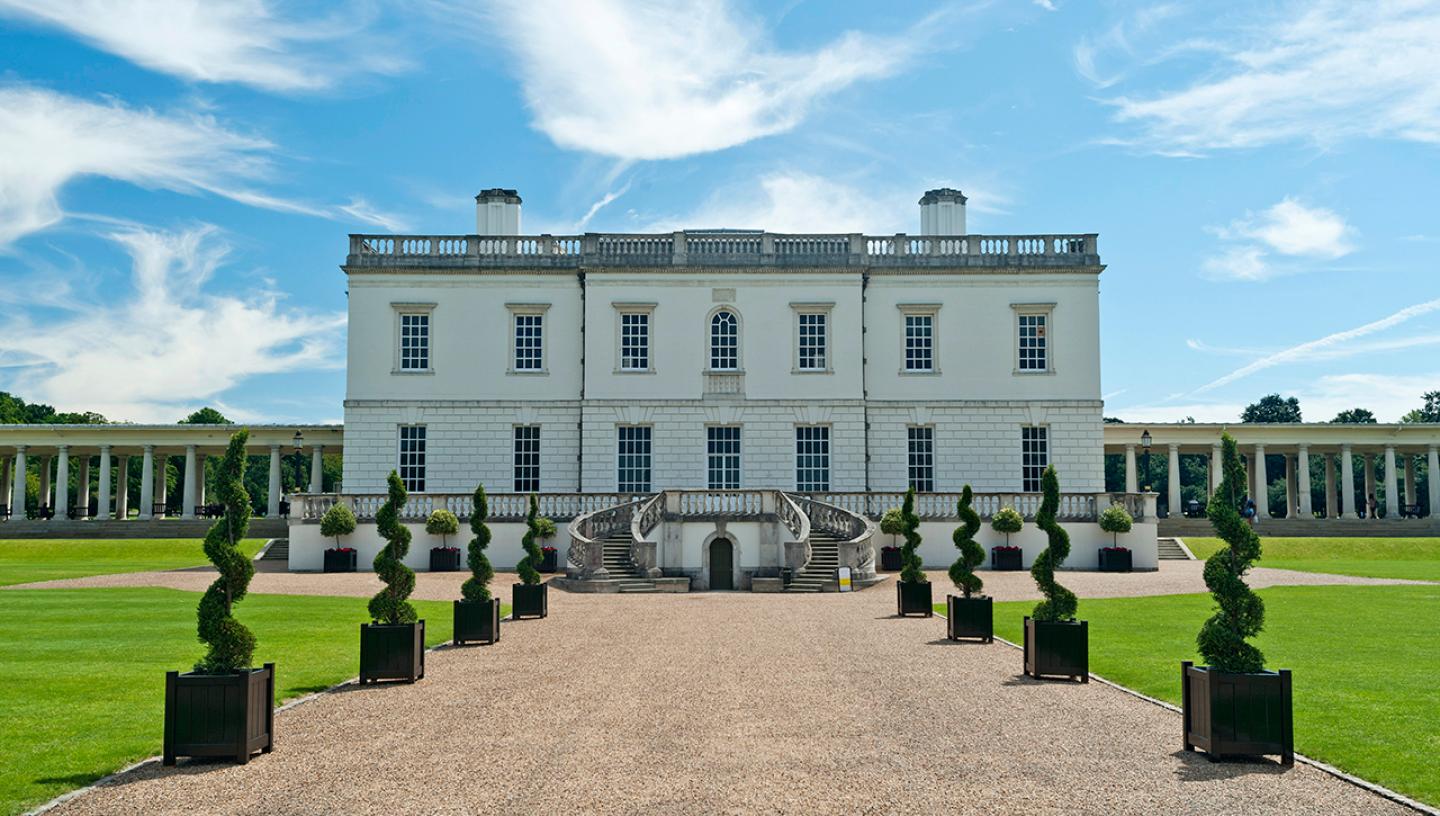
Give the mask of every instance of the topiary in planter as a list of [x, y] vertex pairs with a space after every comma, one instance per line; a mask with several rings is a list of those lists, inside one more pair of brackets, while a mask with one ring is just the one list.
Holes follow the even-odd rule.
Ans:
[[512, 614], [513, 618], [535, 617], [544, 618], [548, 613], [548, 587], [542, 583], [539, 569], [544, 557], [538, 540], [542, 530], [539, 514], [537, 496], [531, 494], [526, 520], [527, 530], [522, 539], [522, 546], [526, 554], [517, 565], [517, 571], [522, 583], [512, 586]]
[[1033, 677], [1052, 676], [1072, 677], [1088, 683], [1088, 630], [1086, 623], [1073, 620], [1079, 603], [1074, 593], [1059, 584], [1055, 578], [1055, 571], [1062, 566], [1070, 551], [1069, 536], [1056, 519], [1060, 494], [1058, 477], [1053, 466], [1048, 466], [1042, 477], [1042, 501], [1036, 516], [1036, 525], [1047, 534], [1048, 545], [1036, 558], [1030, 572], [1044, 598], [1025, 621], [1024, 645], [1026, 674]]
[[476, 487], [469, 523], [473, 536], [468, 546], [467, 564], [472, 574], [461, 586], [462, 600], [454, 602], [453, 630], [455, 643], [460, 646], [470, 642], [494, 643], [499, 640], [500, 632], [499, 600], [492, 598], [488, 585], [495, 573], [485, 551], [491, 541], [491, 532], [485, 522], [488, 517], [488, 500], [482, 484]]
[[[1240, 517], [1239, 506], [1245, 480], [1233, 439], [1222, 435], [1222, 481], [1207, 508], [1207, 515], [1217, 535], [1226, 545], [1207, 558], [1203, 573], [1206, 584], [1217, 602], [1218, 610], [1203, 626], [1197, 637], [1198, 650], [1210, 667], [1220, 671], [1237, 673], [1258, 672], [1264, 670], [1264, 658], [1259, 649], [1246, 641], [1262, 632], [1264, 621], [1264, 602], [1244, 582], [1243, 577], [1261, 554], [1261, 542], [1257, 532]], [[1229, 457], [1233, 454], [1235, 459], [1233, 473]]]
[[233, 435], [217, 471], [216, 497], [224, 508], [224, 516], [209, 528], [204, 541], [204, 552], [220, 573], [220, 577], [210, 585], [201, 600], [198, 609], [198, 637], [209, 646], [207, 653], [195, 666], [195, 671], [213, 674], [230, 673], [249, 666], [256, 642], [253, 634], [232, 616], [232, 606], [244, 598], [254, 573], [254, 565], [237, 547], [249, 528], [250, 512], [249, 496], [243, 485], [248, 431], [242, 429]]
[[886, 510], [881, 517], [880, 525], [880, 529], [883, 534], [894, 536], [902, 535], [904, 531], [904, 524], [902, 514], [902, 508], [898, 507], [893, 507]]
[[1122, 504], [1115, 503], [1102, 512], [1099, 519], [1099, 526], [1104, 531], [1112, 533], [1112, 544], [1118, 549], [1118, 534], [1131, 532], [1134, 520]]
[[388, 498], [375, 515], [377, 531], [387, 542], [373, 560], [374, 571], [387, 585], [369, 601], [368, 607], [373, 624], [361, 624], [360, 683], [382, 680], [400, 680], [411, 682], [424, 677], [424, 622], [419, 620], [415, 608], [407, 601], [416, 584], [415, 573], [403, 563], [411, 544], [411, 533], [400, 521], [400, 511], [407, 499], [404, 484], [393, 469], [388, 478]]
[[459, 533], [459, 520], [451, 511], [444, 509], [437, 509], [431, 513], [426, 522], [425, 529], [428, 534], [441, 536], [442, 540], [442, 547], [448, 548], [448, 536]]
[[952, 540], [959, 554], [949, 570], [949, 576], [956, 587], [962, 591], [963, 597], [947, 595], [947, 635], [952, 641], [964, 638], [977, 638], [986, 642], [993, 642], [993, 607], [991, 598], [980, 596], [971, 597], [983, 587], [983, 581], [973, 570], [985, 560], [985, 553], [974, 537], [981, 527], [980, 516], [972, 509], [973, 493], [969, 484], [963, 487], [961, 496], [957, 502], [957, 514], [962, 523], [953, 531]]
[[996, 531], [1006, 535], [1006, 547], [1010, 546], [1010, 534], [1021, 532], [1024, 522], [1023, 517], [1015, 508], [1006, 506], [1000, 509], [992, 517], [991, 527]]
[[338, 501], [322, 516], [320, 528], [321, 536], [334, 538], [336, 542], [335, 549], [341, 549], [340, 537], [351, 534], [355, 531], [357, 522], [353, 512], [349, 506], [343, 502]]
[[924, 572], [922, 559], [916, 551], [923, 539], [918, 531], [920, 520], [914, 511], [914, 487], [908, 489], [900, 512], [901, 522], [901, 533], [904, 537], [901, 553], [901, 566], [900, 579], [897, 583], [897, 602], [900, 615], [921, 614], [927, 617], [933, 615], [932, 598], [932, 589]]

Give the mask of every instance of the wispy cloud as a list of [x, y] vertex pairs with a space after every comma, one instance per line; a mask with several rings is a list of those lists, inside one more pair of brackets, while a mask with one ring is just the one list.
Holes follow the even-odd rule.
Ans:
[[[1275, 386], [1285, 395], [1298, 397], [1305, 420], [1323, 422], [1350, 408], [1361, 407], [1371, 410], [1380, 422], [1397, 422], [1407, 413], [1423, 404], [1423, 394], [1434, 389], [1440, 378], [1440, 370], [1424, 373], [1400, 375], [1361, 373], [1324, 375]], [[1200, 422], [1238, 422], [1246, 403], [1232, 400], [1198, 401], [1188, 402], [1167, 402], [1106, 406], [1106, 414], [1132, 422], [1176, 422], [1190, 416]]]
[[132, 228], [110, 235], [133, 259], [129, 290], [78, 301], [66, 316], [41, 322], [18, 310], [0, 311], [0, 355], [9, 389], [68, 410], [96, 410], [111, 418], [138, 421], [173, 421], [189, 410], [253, 376], [335, 368], [343, 365], [342, 344], [343, 313], [316, 313], [284, 307], [281, 293], [272, 290], [258, 291], [245, 298], [211, 292], [214, 275], [222, 265], [229, 249], [214, 226], [201, 225], [175, 233]]
[[1271, 252], [1291, 257], [1335, 260], [1354, 251], [1353, 239], [1354, 231], [1340, 215], [1329, 209], [1308, 206], [1290, 197], [1286, 198], [1258, 214], [1250, 214], [1223, 227], [1211, 228], [1221, 240], [1246, 242], [1227, 247], [1220, 254], [1204, 261], [1204, 271], [1212, 278], [1254, 281], [1265, 280], [1287, 271], [1299, 271], [1294, 267], [1277, 267], [1268, 260]]
[[359, 73], [395, 73], [405, 66], [391, 43], [383, 46], [368, 29], [373, 17], [365, 5], [347, 4], [345, 10], [321, 18], [301, 19], [281, 14], [265, 0], [0, 0], [0, 14], [62, 28], [96, 47], [151, 69], [193, 81], [242, 83], [272, 91], [303, 91], [331, 87], [342, 77]]
[[591, 220], [605, 207], [626, 193], [630, 188], [630, 182], [626, 182], [620, 189], [608, 192], [593, 204], [587, 211], [576, 223], [574, 231], [583, 232]]

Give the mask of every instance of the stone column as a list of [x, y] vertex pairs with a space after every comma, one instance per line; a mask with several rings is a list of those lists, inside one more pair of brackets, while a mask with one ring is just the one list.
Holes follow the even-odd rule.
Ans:
[[195, 474], [196, 480], [196, 484], [195, 489], [199, 504], [203, 505], [207, 502], [206, 479], [206, 468], [207, 456], [203, 453], [197, 453]]
[[281, 483], [281, 445], [271, 445], [270, 450], [269, 476], [267, 514], [267, 518], [275, 519], [280, 517]]
[[312, 448], [312, 457], [310, 477], [309, 492], [313, 494], [318, 494], [323, 492], [323, 446], [317, 445]]
[[111, 504], [111, 447], [107, 445], [100, 445], [97, 499], [97, 518], [104, 520], [108, 520], [110, 516]]
[[1285, 466], [1284, 475], [1285, 501], [1286, 505], [1281, 517], [1286, 519], [1295, 517], [1296, 490], [1295, 467], [1295, 458], [1288, 454], [1284, 456]]
[[1324, 456], [1325, 504], [1325, 518], [1339, 518], [1339, 504], [1337, 500], [1335, 476], [1335, 456], [1327, 452]]
[[25, 512], [27, 461], [27, 446], [17, 444], [11, 494], [11, 519], [25, 520]]
[[1428, 448], [1427, 462], [1428, 466], [1428, 477], [1429, 517], [1433, 519], [1440, 513], [1440, 446], [1432, 445]]
[[195, 511], [196, 505], [196, 445], [190, 444], [185, 446], [185, 462], [182, 491], [182, 519], [192, 519], [196, 517]]
[[1298, 473], [1298, 482], [1297, 486], [1299, 515], [1303, 519], [1310, 519], [1314, 517], [1312, 499], [1310, 459], [1308, 445], [1300, 444], [1297, 457]]
[[1416, 491], [1416, 457], [1407, 454], [1403, 456], [1404, 466], [1404, 495], [1406, 504], [1418, 506], [1419, 500]]
[[118, 457], [119, 463], [117, 473], [116, 500], [116, 511], [118, 519], [128, 520], [128, 495], [129, 455], [122, 455]]
[[1125, 445], [1124, 463], [1125, 467], [1125, 492], [1131, 494], [1138, 492], [1137, 470], [1135, 456], [1135, 445]]
[[77, 519], [89, 518], [90, 484], [90, 456], [86, 454], [80, 458], [77, 486]]
[[58, 455], [55, 491], [55, 506], [56, 514], [55, 519], [63, 521], [68, 520], [69, 500], [69, 450], [68, 445], [61, 445], [58, 449]]
[[140, 504], [138, 517], [143, 520], [153, 519], [154, 489], [154, 446], [150, 444], [143, 445], [142, 478], [140, 497]]
[[1169, 506], [1168, 513], [1171, 518], [1183, 516], [1179, 448], [1179, 444], [1170, 444], [1168, 448], [1168, 479], [1167, 502]]
[[1340, 464], [1342, 485], [1340, 508], [1340, 517], [1353, 517], [1355, 513], [1355, 488], [1353, 467], [1354, 461], [1351, 445], [1342, 445]]
[[40, 506], [53, 508], [52, 499], [51, 477], [52, 473], [52, 456], [42, 456], [40, 460], [39, 499]]
[[1223, 468], [1222, 443], [1216, 441], [1212, 446], [1209, 470], [1209, 491], [1212, 495], [1218, 489], [1223, 478]]
[[1396, 519], [1399, 515], [1399, 493], [1396, 469], [1396, 461], [1395, 450], [1393, 446], [1387, 445], [1384, 450], [1385, 464], [1384, 484], [1386, 493], [1385, 502], [1386, 519]]
[[162, 455], [156, 458], [156, 471], [155, 475], [156, 483], [156, 503], [164, 507], [168, 502], [168, 456]]
[[1253, 496], [1257, 509], [1256, 515], [1258, 519], [1269, 519], [1268, 490], [1268, 479], [1266, 470], [1264, 445], [1256, 444], [1255, 449], [1254, 463], [1255, 479]]
[[1363, 454], [1362, 459], [1364, 478], [1364, 496], [1361, 504], [1365, 509], [1368, 518], [1370, 518], [1369, 498], [1376, 493], [1376, 457], [1371, 454]]

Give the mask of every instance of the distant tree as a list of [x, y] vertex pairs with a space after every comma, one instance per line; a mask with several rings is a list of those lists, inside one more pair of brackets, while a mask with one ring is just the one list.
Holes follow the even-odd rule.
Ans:
[[217, 410], [207, 406], [193, 412], [185, 418], [179, 421], [179, 424], [232, 424], [229, 420]]
[[1113, 417], [1103, 417], [1103, 422], [1106, 424], [1125, 424], [1123, 420], [1119, 418]]
[[1263, 397], [1257, 402], [1246, 407], [1240, 416], [1243, 423], [1302, 423], [1300, 406], [1297, 397], [1282, 398], [1279, 394], [1272, 394]]
[[1401, 417], [1400, 422], [1405, 424], [1416, 423], [1422, 423], [1427, 422], [1424, 412], [1420, 409], [1413, 409]]
[[[1418, 411], [1419, 418], [1413, 421], [1429, 423], [1440, 423], [1440, 390], [1426, 392], [1423, 396], [1424, 404]], [[1412, 410], [1411, 414], [1418, 413]]]
[[92, 412], [57, 412], [52, 406], [38, 403], [28, 403], [24, 400], [7, 392], [0, 391], [0, 424], [105, 424], [109, 421], [102, 415]]
[[1331, 422], [1338, 424], [1375, 424], [1377, 420], [1374, 414], [1370, 410], [1362, 408], [1354, 408], [1339, 412]]

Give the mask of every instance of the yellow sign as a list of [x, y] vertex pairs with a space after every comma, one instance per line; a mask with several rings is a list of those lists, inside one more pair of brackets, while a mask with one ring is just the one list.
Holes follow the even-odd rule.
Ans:
[[839, 567], [837, 571], [839, 592], [848, 592], [852, 590], [852, 572], [850, 567]]

